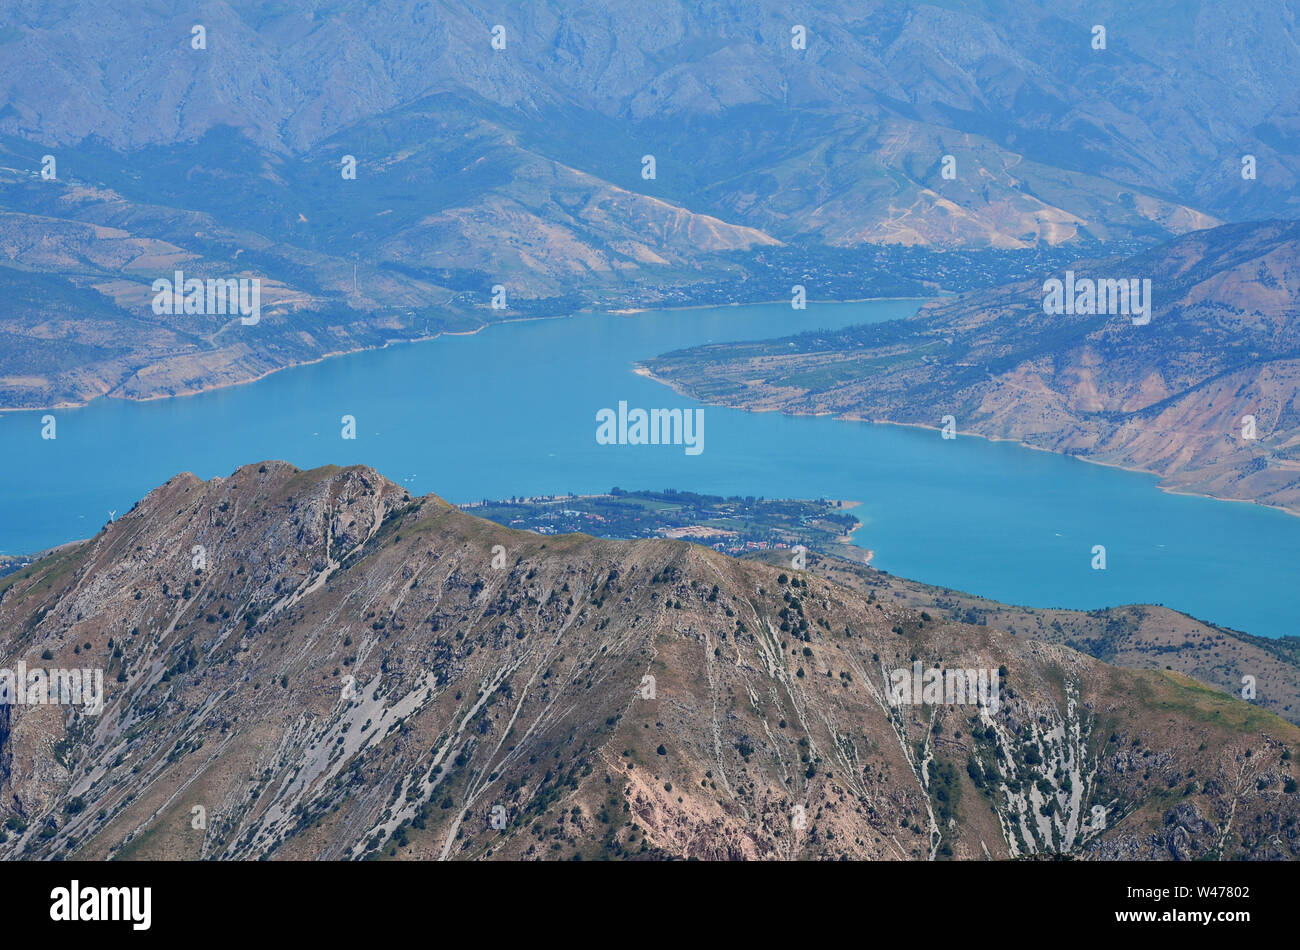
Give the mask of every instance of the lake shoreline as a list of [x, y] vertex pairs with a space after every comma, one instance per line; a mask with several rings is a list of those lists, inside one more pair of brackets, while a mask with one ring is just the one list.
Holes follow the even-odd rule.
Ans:
[[[633, 315], [651, 312], [676, 312], [706, 309], [724, 309], [733, 307], [785, 305], [789, 307], [790, 301], [783, 298], [775, 300], [736, 302], [724, 304], [710, 304], [682, 305], [670, 307], [629, 308], [605, 311], [578, 311], [584, 313], [606, 313], [612, 315]], [[924, 296], [885, 296], [881, 297], [855, 298], [840, 300], [808, 300], [807, 303], [833, 306], [847, 304], [898, 301], [933, 301], [936, 297]]]
[[[0, 413], [19, 412], [48, 412], [80, 409], [100, 400], [117, 399], [125, 402], [144, 403], [170, 399], [179, 399], [238, 387], [258, 382], [281, 372], [299, 367], [316, 365], [330, 359], [363, 353], [382, 351], [394, 346], [429, 342], [445, 336], [474, 336], [489, 328], [511, 324], [568, 319], [588, 315], [629, 316], [658, 312], [670, 312], [788, 304], [786, 300], [735, 303], [688, 305], [673, 307], [652, 307], [611, 310], [578, 310], [563, 314], [497, 320], [482, 324], [471, 330], [443, 330], [436, 333], [398, 340], [391, 340], [379, 346], [363, 346], [321, 354], [315, 358], [287, 363], [249, 377], [165, 393], [158, 393], [142, 396], [118, 395], [112, 390], [84, 400], [60, 403], [50, 406], [0, 406]], [[834, 301], [808, 301], [815, 304], [832, 305], [894, 301], [930, 300], [935, 298], [887, 296]]]
[[570, 314], [541, 317], [524, 317], [483, 324], [472, 330], [444, 330], [437, 333], [400, 340], [391, 340], [379, 346], [364, 346], [326, 353], [312, 359], [291, 362], [247, 378], [166, 393], [160, 393], [144, 396], [116, 395], [111, 391], [84, 401], [62, 403], [43, 407], [0, 407], [0, 413], [15, 412], [48, 412], [84, 408], [100, 400], [115, 399], [131, 403], [145, 403], [171, 399], [179, 399], [253, 384], [287, 370], [319, 364], [331, 359], [370, 352], [380, 352], [394, 346], [407, 345], [432, 341], [445, 336], [473, 336], [492, 326], [546, 320], [562, 319]]
[[[907, 319], [919, 304], [897, 300], [840, 307], [822, 305], [793, 316], [786, 304], [641, 314], [623, 321], [588, 312], [483, 334], [477, 323], [459, 327], [465, 339], [420, 347], [397, 347], [276, 377], [222, 396], [151, 408], [107, 401], [91, 412], [62, 414], [58, 442], [34, 439], [33, 417], [12, 415], [0, 429], [0, 444], [21, 461], [0, 492], [5, 549], [17, 555], [87, 534], [107, 517], [97, 512], [125, 508], [178, 472], [221, 477], [252, 459], [283, 459], [304, 470], [330, 465], [374, 467], [417, 496], [432, 492], [474, 514], [481, 499], [604, 493], [613, 485], [669, 486], [710, 495], [862, 501], [841, 513], [866, 523], [843, 544], [835, 521], [816, 527], [822, 543], [801, 542], [824, 553], [864, 560], [895, 575], [981, 593], [1005, 603], [1092, 609], [1119, 604], [1162, 604], [1228, 626], [1273, 637], [1295, 631], [1292, 613], [1278, 597], [1300, 556], [1300, 523], [1268, 511], [1182, 503], [1150, 490], [1155, 477], [1106, 476], [1045, 454], [1031, 457], [987, 439], [951, 446], [936, 436], [877, 426], [855, 428], [744, 411], [712, 415], [715, 443], [696, 458], [676, 449], [605, 448], [593, 437], [592, 414], [620, 399], [639, 405], [702, 405], [667, 393], [649, 370], [659, 370], [653, 354], [717, 340], [766, 340], [796, 324], [828, 327]], [[1095, 540], [1105, 541], [1114, 562], [1105, 574], [1089, 568], [1088, 550]], [[752, 395], [719, 391], [710, 399], [752, 402]], [[354, 431], [333, 428], [345, 414], [360, 420]], [[700, 388], [690, 376], [673, 375], [684, 387]], [[1221, 582], [1226, 564], [1235, 579], [1228, 589]], [[784, 545], [803, 536], [796, 526]]]
[[[1076, 459], [1085, 463], [1157, 478], [1156, 488], [1165, 494], [1247, 505], [1279, 512], [1292, 517], [1300, 517], [1300, 509], [1292, 509], [1282, 506], [1265, 504], [1248, 499], [1234, 498], [1170, 487], [1162, 484], [1163, 477], [1157, 473], [1141, 468], [1091, 458], [1081, 455], [1071, 455], [1046, 448], [1029, 444], [1017, 439], [988, 436], [973, 432], [959, 434], [993, 443], [1011, 443], [1023, 448], [1059, 457]], [[641, 363], [633, 368], [634, 373], [666, 387], [681, 396], [711, 405], [754, 414], [776, 412], [791, 416], [815, 418], [828, 416], [842, 421], [920, 429], [939, 432], [942, 427], [921, 423], [912, 423], [886, 419], [870, 419], [854, 415], [785, 410], [776, 408], [756, 409], [724, 402], [706, 402], [679, 387], [676, 383], [658, 376]]]

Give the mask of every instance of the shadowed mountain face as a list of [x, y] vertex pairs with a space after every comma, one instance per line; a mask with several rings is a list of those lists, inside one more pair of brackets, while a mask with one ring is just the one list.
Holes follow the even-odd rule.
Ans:
[[[1296, 857], [1300, 803], [1292, 776], [1300, 729], [1177, 674], [1117, 669], [1067, 648], [942, 619], [809, 574], [731, 558], [684, 542], [531, 535], [477, 520], [428, 495], [418, 499], [364, 467], [303, 472], [272, 461], [209, 482], [178, 475], [98, 534], [0, 580], [0, 661], [9, 666], [105, 669], [103, 713], [45, 705], [6, 706], [0, 735], [3, 856], [154, 857], [784, 857], [975, 858], [1064, 852], [1092, 858]], [[910, 683], [915, 664], [978, 675], [998, 688], [981, 706], [923, 692], [916, 704], [891, 702], [894, 670]]]
[[[709, 346], [668, 354], [647, 364], [657, 376], [700, 398], [750, 408], [836, 413], [845, 417], [938, 426], [950, 414], [958, 429], [1157, 473], [1166, 487], [1300, 510], [1300, 328], [1294, 316], [1300, 295], [1300, 226], [1269, 222], [1201, 231], [1133, 258], [1075, 265], [1077, 279], [1149, 279], [1152, 310], [1148, 325], [1135, 325], [1131, 315], [1044, 313], [1044, 281], [1021, 283], [932, 303], [909, 320], [753, 344]], [[1065, 273], [1043, 274], [1061, 281]]]

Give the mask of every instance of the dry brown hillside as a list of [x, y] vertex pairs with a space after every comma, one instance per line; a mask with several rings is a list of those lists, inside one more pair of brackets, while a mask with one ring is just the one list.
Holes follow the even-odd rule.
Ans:
[[1150, 279], [1152, 308], [1149, 324], [1135, 327], [1129, 314], [1045, 314], [1043, 281], [1063, 273], [933, 302], [911, 319], [755, 343], [708, 345], [668, 354], [645, 364], [656, 377], [697, 398], [747, 408], [937, 426], [950, 414], [959, 430], [1158, 474], [1165, 488], [1300, 510], [1300, 225], [1263, 222], [1204, 230], [1135, 257], [1073, 265], [1081, 279]]
[[[106, 669], [103, 714], [52, 706], [5, 706], [0, 721], [0, 793], [5, 857], [164, 858], [777, 858], [982, 859], [1066, 852], [1084, 858], [1298, 857], [1294, 761], [1300, 729], [1176, 673], [1119, 669], [1068, 648], [943, 619], [838, 584], [672, 540], [627, 542], [518, 533], [461, 513], [432, 495], [415, 499], [368, 468], [301, 470], [269, 461], [205, 483], [187, 474], [172, 479], [96, 536], [0, 580], [0, 663]], [[916, 663], [996, 676], [996, 703], [891, 705], [887, 675]]]

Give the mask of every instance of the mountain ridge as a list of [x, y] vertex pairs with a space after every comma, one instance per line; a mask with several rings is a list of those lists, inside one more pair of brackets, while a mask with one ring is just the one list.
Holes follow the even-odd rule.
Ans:
[[[7, 831], [0, 855], [106, 857], [702, 858], [861, 857], [935, 859], [1067, 853], [1082, 857], [1294, 856], [1297, 807], [1291, 765], [1300, 730], [1273, 715], [1169, 673], [1117, 669], [1063, 647], [936, 619], [808, 575], [732, 558], [683, 542], [526, 535], [480, 521], [431, 496], [417, 499], [363, 466], [305, 471], [267, 461], [213, 481], [176, 476], [89, 541], [0, 580], [0, 654], [6, 662], [104, 664], [108, 689], [102, 716], [45, 707], [7, 707], [0, 768]], [[915, 657], [926, 665], [993, 670], [1002, 682], [998, 706], [892, 705], [877, 677]]]

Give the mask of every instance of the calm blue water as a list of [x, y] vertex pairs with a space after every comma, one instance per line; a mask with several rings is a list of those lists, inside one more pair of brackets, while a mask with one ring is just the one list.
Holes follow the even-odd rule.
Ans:
[[[1148, 477], [968, 436], [945, 442], [933, 431], [705, 407], [704, 453], [688, 457], [680, 446], [603, 446], [595, 443], [595, 412], [623, 401], [647, 409], [700, 405], [631, 372], [634, 361], [701, 342], [754, 339], [911, 315], [915, 302], [812, 305], [801, 313], [781, 304], [617, 316], [592, 315], [495, 327], [482, 332], [343, 357], [278, 373], [258, 383], [191, 397], [145, 403], [101, 400], [83, 409], [57, 411], [58, 440], [40, 439], [40, 412], [5, 413], [0, 427], [0, 553], [27, 552], [95, 533], [115, 508], [120, 514], [160, 482], [186, 469], [206, 479], [265, 458], [285, 459], [303, 468], [329, 463], [371, 465], [416, 493], [435, 492], [454, 503], [514, 495], [670, 487], [722, 494], [856, 499], [864, 525], [854, 540], [876, 552], [875, 565], [897, 574], [1021, 604], [1086, 608], [1135, 602], [1163, 603], [1209, 620], [1263, 635], [1300, 633], [1291, 603], [1300, 557], [1300, 519], [1249, 505], [1167, 495]], [[1106, 545], [1108, 570], [1090, 569], [1092, 545]], [[357, 440], [340, 439], [340, 416], [357, 417]]]

